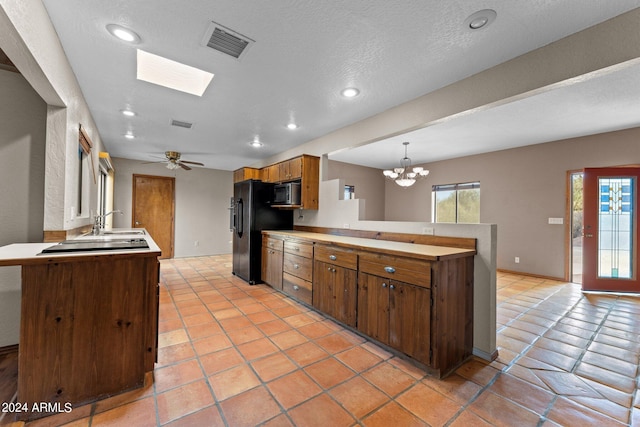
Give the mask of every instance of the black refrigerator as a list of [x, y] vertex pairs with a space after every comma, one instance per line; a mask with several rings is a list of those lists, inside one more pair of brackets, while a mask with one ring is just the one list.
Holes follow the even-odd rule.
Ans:
[[274, 191], [274, 184], [255, 180], [247, 180], [234, 184], [234, 196], [231, 203], [231, 227], [233, 231], [232, 245], [233, 249], [233, 274], [243, 279], [252, 285], [261, 282], [261, 258], [262, 230], [291, 230], [293, 226], [293, 210], [282, 210], [271, 207]]

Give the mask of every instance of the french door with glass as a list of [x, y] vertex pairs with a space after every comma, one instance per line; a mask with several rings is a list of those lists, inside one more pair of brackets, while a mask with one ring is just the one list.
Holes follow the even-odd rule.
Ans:
[[640, 284], [638, 246], [640, 235], [637, 218], [638, 212], [638, 179], [640, 175], [640, 168], [630, 167], [618, 168], [592, 168], [584, 170], [583, 275], [583, 291], [640, 292]]

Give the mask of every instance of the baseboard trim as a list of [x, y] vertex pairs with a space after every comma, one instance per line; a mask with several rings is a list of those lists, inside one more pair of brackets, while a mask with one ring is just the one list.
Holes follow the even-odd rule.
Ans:
[[13, 344], [15, 345], [4, 346], [6, 347], [0, 347], [0, 356], [12, 353], [17, 353], [19, 350], [19, 345], [17, 344]]
[[491, 362], [495, 360], [498, 356], [499, 353], [497, 348], [491, 353], [484, 351], [474, 347], [472, 351], [473, 355], [487, 361]]
[[542, 279], [566, 282], [565, 278], [561, 278], [550, 276], [546, 276], [533, 273], [522, 272], [503, 269], [496, 269], [496, 272], [506, 273], [507, 274], [520, 275], [530, 277], [540, 278]]

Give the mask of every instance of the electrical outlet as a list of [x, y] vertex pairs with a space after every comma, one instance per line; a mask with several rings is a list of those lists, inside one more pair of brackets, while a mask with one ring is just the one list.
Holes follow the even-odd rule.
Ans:
[[562, 225], [563, 223], [563, 218], [554, 218], [550, 217], [549, 219], [548, 217], [548, 224]]
[[515, 257], [515, 263], [520, 263], [520, 258], [519, 257]]
[[423, 227], [422, 233], [426, 235], [434, 235], [434, 228], [432, 227]]
[[348, 229], [350, 228], [350, 224], [346, 223], [344, 223], [343, 226], [343, 228]]

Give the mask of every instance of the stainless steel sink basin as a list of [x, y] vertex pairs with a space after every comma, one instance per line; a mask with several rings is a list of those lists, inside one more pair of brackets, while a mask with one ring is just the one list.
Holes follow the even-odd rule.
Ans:
[[148, 244], [144, 238], [130, 238], [128, 239], [116, 239], [102, 240], [92, 239], [70, 240], [64, 241], [43, 250], [42, 253], [78, 252], [113, 250], [140, 249], [149, 248]]
[[103, 230], [99, 233], [102, 235], [144, 235], [146, 234], [144, 230]]

